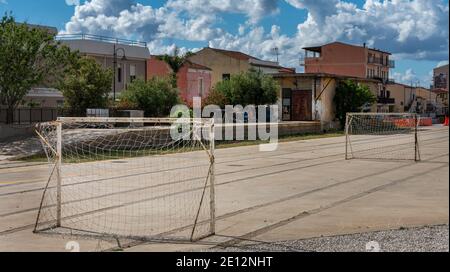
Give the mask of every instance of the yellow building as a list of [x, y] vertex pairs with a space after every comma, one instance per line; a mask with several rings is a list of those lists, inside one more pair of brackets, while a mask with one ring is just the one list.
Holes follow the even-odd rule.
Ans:
[[192, 55], [189, 60], [195, 63], [208, 67], [212, 70], [212, 86], [215, 86], [219, 82], [225, 79], [229, 79], [233, 75], [248, 71], [252, 68], [263, 72], [266, 74], [274, 74], [286, 72], [289, 73], [294, 73], [296, 69], [285, 68], [281, 66], [276, 62], [261, 60], [255, 57], [245, 54], [241, 52], [218, 49], [206, 47]]
[[430, 108], [431, 105], [436, 105], [437, 97], [435, 93], [428, 89], [421, 87], [413, 87], [408, 85], [397, 83], [393, 83], [384, 86], [379, 95], [378, 103], [380, 111], [387, 112], [412, 112], [424, 113], [428, 111], [433, 111]]

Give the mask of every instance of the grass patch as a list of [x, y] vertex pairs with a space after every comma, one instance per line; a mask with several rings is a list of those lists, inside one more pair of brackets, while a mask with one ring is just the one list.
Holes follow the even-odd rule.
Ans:
[[[65, 158], [64, 163], [83, 163], [95, 161], [100, 161], [117, 160], [129, 158], [133, 158], [158, 155], [164, 155], [203, 150], [199, 147], [193, 148], [185, 147], [187, 148], [181, 148], [169, 150], [146, 149], [134, 151], [126, 150], [122, 150], [108, 151], [99, 149], [92, 153], [86, 152], [77, 152], [78, 156], [77, 158]], [[338, 132], [313, 134], [313, 133], [284, 136], [279, 138], [278, 142], [282, 143], [285, 142], [292, 142], [316, 139], [340, 137], [345, 133], [341, 131], [336, 131]], [[269, 143], [269, 141], [258, 140], [254, 141], [244, 140], [246, 141], [216, 141], [216, 149], [221, 149], [237, 147], [250, 146]], [[21, 161], [28, 162], [47, 162], [47, 158], [44, 153], [40, 153], [18, 159]]]

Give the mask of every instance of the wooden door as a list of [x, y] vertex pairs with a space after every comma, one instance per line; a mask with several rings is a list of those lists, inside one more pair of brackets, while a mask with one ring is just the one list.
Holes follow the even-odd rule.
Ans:
[[295, 121], [311, 121], [312, 119], [312, 91], [293, 91], [292, 94], [292, 120]]

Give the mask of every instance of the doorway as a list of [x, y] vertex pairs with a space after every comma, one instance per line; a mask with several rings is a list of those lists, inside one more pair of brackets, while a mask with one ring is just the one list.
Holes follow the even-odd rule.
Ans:
[[292, 91], [292, 121], [311, 121], [312, 119], [312, 91], [310, 90], [301, 90], [299, 91]]

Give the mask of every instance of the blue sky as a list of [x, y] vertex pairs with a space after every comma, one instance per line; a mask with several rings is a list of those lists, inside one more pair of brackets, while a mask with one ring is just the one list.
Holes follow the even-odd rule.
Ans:
[[337, 40], [357, 44], [367, 43], [378, 48], [391, 51], [398, 64], [391, 76], [397, 80], [407, 83], [420, 81], [421, 85], [430, 85], [430, 71], [440, 63], [448, 62], [448, 0], [398, 0], [394, 1], [374, 0], [184, 0], [51, 0], [0, 0], [0, 12], [12, 11], [17, 20], [37, 24], [55, 26], [62, 33], [71, 33], [80, 32], [137, 39], [149, 42], [149, 47], [152, 53], [170, 52], [175, 45], [183, 51], [209, 46], [242, 51], [266, 59], [275, 59], [272, 47], [280, 47], [280, 61], [284, 65], [298, 68], [303, 46], [316, 45]]

